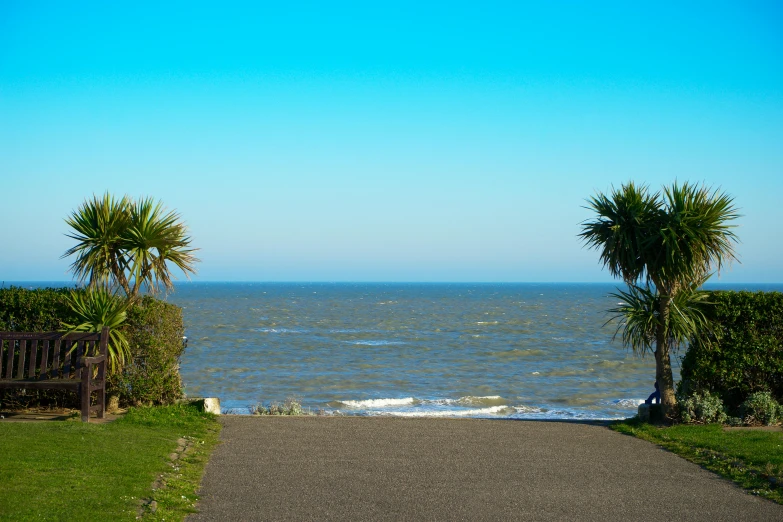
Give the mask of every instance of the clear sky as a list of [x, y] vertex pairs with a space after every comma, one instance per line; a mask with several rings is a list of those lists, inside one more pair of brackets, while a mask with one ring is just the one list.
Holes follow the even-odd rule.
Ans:
[[93, 193], [155, 197], [182, 214], [200, 251], [199, 280], [312, 281], [610, 281], [595, 252], [583, 249], [577, 237], [580, 222], [592, 216], [583, 206], [587, 197], [631, 179], [658, 188], [675, 180], [704, 182], [733, 194], [743, 216], [738, 222], [740, 260], [721, 276], [721, 282], [783, 282], [783, 9], [780, 2], [423, 2], [246, 2], [218, 8], [219, 2], [44, 2], [3, 0], [0, 11], [0, 280], [68, 280], [68, 261], [58, 258], [71, 245], [63, 219]]

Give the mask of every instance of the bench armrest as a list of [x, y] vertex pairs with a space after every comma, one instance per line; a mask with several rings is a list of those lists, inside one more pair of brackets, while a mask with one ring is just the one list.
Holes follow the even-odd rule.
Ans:
[[89, 365], [97, 364], [106, 360], [106, 356], [100, 355], [102, 356], [83, 357], [80, 358], [79, 363], [80, 367], [85, 367]]

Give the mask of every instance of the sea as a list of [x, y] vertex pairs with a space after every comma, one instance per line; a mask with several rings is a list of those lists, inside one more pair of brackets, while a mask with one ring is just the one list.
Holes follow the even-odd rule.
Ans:
[[[250, 413], [254, 407], [294, 400], [314, 413], [377, 416], [584, 420], [622, 419], [634, 415], [638, 405], [654, 390], [655, 368], [653, 354], [634, 354], [622, 344], [607, 310], [617, 304], [615, 284], [516, 283], [243, 283], [181, 282], [166, 300], [183, 307], [187, 342], [180, 369], [188, 397], [219, 397], [223, 410], [239, 414]], [[723, 286], [719, 288], [783, 291], [783, 285]], [[673, 356], [675, 379], [679, 379], [679, 362], [684, 350]]]

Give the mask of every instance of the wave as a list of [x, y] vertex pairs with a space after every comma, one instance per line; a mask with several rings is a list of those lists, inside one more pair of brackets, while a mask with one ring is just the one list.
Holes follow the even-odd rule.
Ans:
[[377, 412], [366, 412], [371, 416], [379, 416], [383, 415], [388, 416], [413, 417], [462, 417], [469, 416], [473, 417], [488, 416], [496, 416], [508, 413], [513, 412], [513, 409], [506, 406], [493, 406], [485, 408], [460, 410], [416, 410]]
[[279, 328], [253, 328], [252, 331], [264, 333], [306, 333], [306, 330], [295, 329]]
[[354, 408], [385, 408], [407, 406], [416, 406], [427, 409], [450, 407], [458, 407], [452, 411], [462, 411], [461, 408], [481, 406], [488, 407], [504, 407], [508, 405], [508, 400], [496, 395], [494, 396], [465, 396], [458, 399], [417, 399], [413, 397], [401, 398], [367, 399], [369, 400], [344, 400], [334, 401], [329, 405], [342, 405]]
[[644, 399], [625, 398], [623, 399], [617, 399], [606, 402], [605, 403], [613, 406], [617, 406], [623, 408], [637, 408], [640, 404], [644, 403]]
[[417, 402], [413, 397], [408, 397], [406, 398], [401, 398], [395, 399], [391, 398], [360, 400], [346, 400], [336, 401], [340, 404], [353, 408], [378, 408], [411, 405]]
[[596, 411], [596, 407], [603, 405], [610, 406], [617, 410], [631, 410], [644, 400], [631, 398], [600, 400], [595, 402], [587, 398], [577, 397], [554, 402], [567, 402], [567, 407], [550, 407], [515, 404], [510, 400], [498, 395], [488, 396], [464, 396], [456, 399], [448, 398], [420, 399], [414, 397], [355, 400], [342, 400], [330, 402], [328, 406], [339, 412], [342, 407], [345, 413], [354, 415], [414, 417], [422, 418], [433, 417], [443, 418], [450, 417], [496, 418], [542, 420], [611, 420], [621, 419], [627, 417], [627, 412], [618, 411], [614, 414]]
[[514, 410], [516, 410], [516, 413], [521, 414], [542, 413], [547, 411], [537, 407], [521, 406], [513, 406]]
[[502, 397], [497, 395], [493, 396], [466, 396], [456, 400], [455, 403], [460, 405], [471, 406], [503, 406], [507, 405], [508, 401]]
[[348, 333], [379, 333], [383, 330], [372, 330], [352, 328], [344, 328], [342, 329], [329, 329], [329, 333], [337, 334]]
[[534, 372], [535, 374], [548, 377], [560, 377], [579, 376], [595, 372], [594, 368], [588, 368], [586, 369], [569, 369], [553, 370], [538, 372]]

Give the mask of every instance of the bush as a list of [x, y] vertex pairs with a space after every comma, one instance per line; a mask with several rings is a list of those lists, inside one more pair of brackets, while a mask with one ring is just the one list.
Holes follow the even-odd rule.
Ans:
[[776, 422], [779, 417], [780, 406], [776, 400], [767, 392], [758, 392], [753, 394], [742, 404], [740, 409], [744, 422], [749, 425], [770, 425]]
[[118, 395], [121, 405], [160, 404], [170, 404], [183, 397], [182, 384], [179, 372], [179, 360], [184, 350], [183, 340], [184, 328], [181, 308], [177, 306], [146, 296], [138, 304], [134, 304], [128, 309], [126, 323], [124, 330], [132, 352], [132, 363], [125, 366], [121, 373], [110, 376], [107, 383], [107, 395]]
[[63, 329], [63, 322], [74, 323], [78, 319], [67, 303], [67, 297], [71, 290], [67, 288], [49, 288], [32, 290], [12, 286], [8, 288], [0, 288], [0, 331], [30, 331], [37, 332], [54, 331]]
[[722, 400], [717, 395], [713, 395], [706, 391], [702, 393], [696, 393], [678, 402], [680, 410], [680, 416], [682, 421], [686, 423], [725, 423], [728, 419]]
[[[768, 392], [778, 401], [783, 400], [783, 292], [738, 292], [716, 291], [711, 293], [709, 300], [715, 304], [710, 313], [710, 318], [716, 326], [714, 332], [705, 333], [703, 337], [691, 343], [682, 361], [681, 372], [682, 379], [678, 387], [678, 394], [688, 395], [692, 392], [708, 392], [720, 396], [729, 411], [735, 412], [746, 399], [756, 392]], [[705, 337], [712, 342], [704, 342]]]
[[[107, 395], [118, 395], [122, 405], [149, 404], [169, 404], [183, 396], [181, 380], [179, 374], [179, 359], [184, 349], [182, 342], [184, 329], [181, 308], [150, 297], [146, 297], [128, 309], [126, 322], [122, 329], [129, 342], [131, 350], [131, 362], [118, 374], [107, 377]], [[63, 330], [66, 324], [76, 324], [79, 319], [67, 304], [67, 296], [71, 290], [66, 288], [26, 289], [18, 287], [0, 288], [0, 331], [52, 331]], [[40, 391], [0, 390], [0, 405], [15, 407], [50, 406], [79, 408], [77, 394], [45, 390]]]
[[300, 401], [297, 399], [289, 398], [282, 404], [274, 402], [265, 407], [261, 402], [249, 408], [251, 415], [270, 415], [274, 416], [281, 415], [299, 416], [306, 415], [312, 415], [308, 408], [306, 412], [302, 407]]

